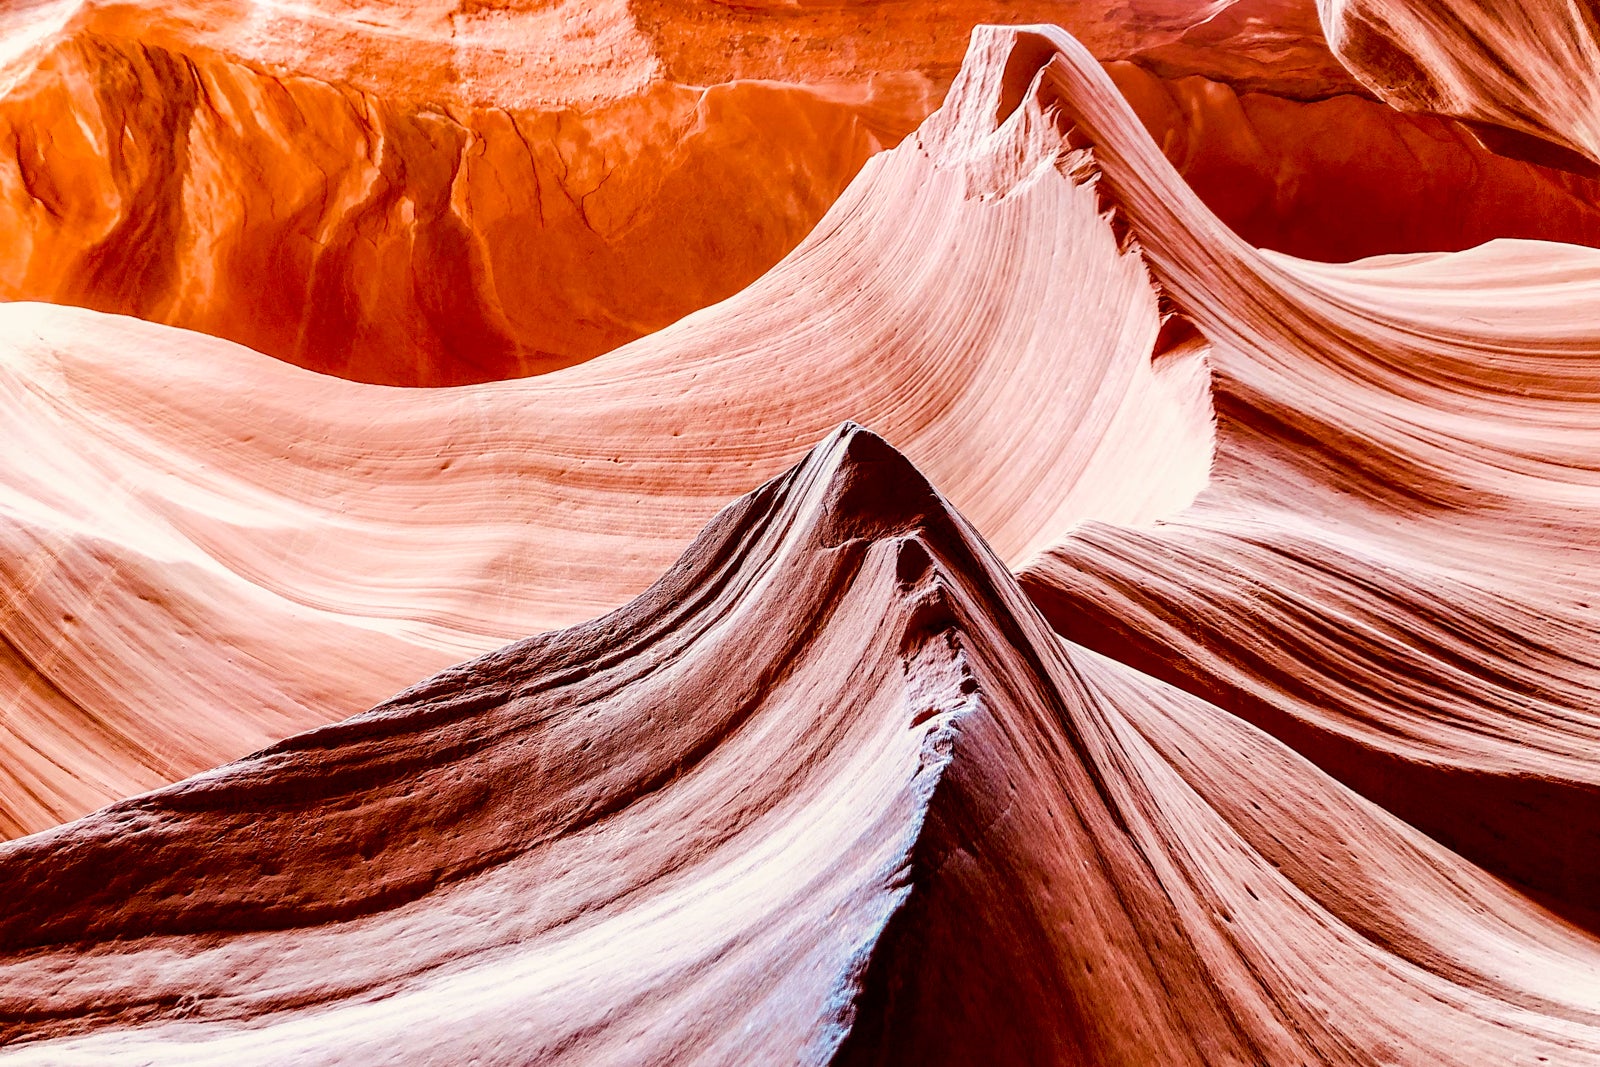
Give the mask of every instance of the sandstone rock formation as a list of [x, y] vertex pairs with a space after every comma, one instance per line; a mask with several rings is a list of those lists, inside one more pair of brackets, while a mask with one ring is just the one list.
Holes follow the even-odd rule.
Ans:
[[1143, 116], [1222, 218], [1255, 243], [1314, 258], [1345, 259], [1384, 252], [1461, 249], [1498, 235], [1600, 243], [1600, 182], [1495, 154], [1453, 120], [1402, 115], [1372, 100], [1326, 48], [1312, 0], [1148, 0], [1129, 6], [1086, 0], [845, 5], [522, 4], [240, 4], [177, 0], [157, 6], [63, 0], [9, 14], [0, 77], [0, 299], [37, 299], [138, 316], [227, 338], [306, 367], [376, 384], [447, 385], [537, 374], [587, 360], [745, 288], [809, 233], [868, 157], [912, 131], [944, 97], [975, 23], [1037, 20], [1064, 24], [1102, 58], [1116, 62]]
[[0, 920], [0, 1035], [27, 1035], [14, 1063], [377, 1061], [402, 1046], [411, 1061], [932, 1063], [1368, 1062], [1394, 1048], [1428, 1046], [1436, 1063], [1581, 1062], [1600, 1054], [1600, 941], [1569, 928], [1233, 717], [1054, 638], [999, 560], [904, 459], [873, 435], [847, 425], [792, 471], [723, 511], [660, 582], [620, 612], [462, 664], [360, 716], [282, 743], [240, 762], [0, 850], [0, 888], [19, 905]]
[[11, 636], [5, 672], [17, 706], [1, 727], [0, 771], [15, 784], [0, 796], [0, 831], [33, 831], [368, 706], [431, 671], [527, 634], [583, 620], [627, 602], [659, 575], [721, 504], [784, 469], [830, 427], [864, 409], [934, 478], [1010, 563], [1020, 563], [1087, 517], [1139, 525], [1184, 507], [1205, 482], [1212, 433], [1203, 351], [1162, 337], [1163, 312], [1141, 259], [1117, 246], [1084, 160], [1059, 168], [1060, 135], [1035, 104], [996, 124], [997, 82], [965, 88], [916, 138], [873, 160], [814, 233], [784, 262], [737, 296], [614, 353], [557, 375], [442, 392], [358, 386], [169, 328], [57, 306], [0, 305], [6, 412], [0, 438], [17, 463], [0, 477], [15, 505], [0, 515]]
[[[1596, 509], [1600, 504], [1600, 250], [1587, 247], [1591, 151], [1586, 66], [1594, 22], [1575, 6], [1530, 12], [1396, 0], [1321, 5], [1342, 74], [1303, 4], [1065, 4], [1088, 43], [1053, 25], [976, 28], [958, 72], [937, 58], [966, 12], [887, 2], [850, 38], [851, 7], [373, 9], [360, 17], [238, 8], [32, 6], [0, 14], [18, 83], [96, 35], [319, 92], [338, 81], [382, 114], [448, 84], [453, 120], [521, 109], [634, 109], [697, 84], [838, 104], [837, 153], [803, 166], [847, 177], [863, 130], [934, 84], [945, 102], [894, 148], [871, 155], [811, 233], [756, 281], [654, 333], [550, 374], [434, 390], [349, 382], [177, 326], [45, 302], [0, 308], [0, 823], [0, 1063], [487, 1063], [1592, 1064], [1600, 1061], [1600, 751]], [[1569, 238], [1318, 262], [1413, 241], [1449, 248], [1524, 225]], [[110, 244], [104, 276], [137, 295], [163, 291], [128, 245]], [[1351, 205], [1441, 201], [1400, 238]], [[1415, 134], [1413, 182], [1336, 194], [1337, 175], [1390, 173]], [[236, 111], [283, 123], [257, 146], [324, 128], [265, 102]], [[404, 268], [455, 299], [453, 259], [428, 253]], [[67, 279], [96, 278], [75, 242], [48, 239]], [[876, 96], [858, 78], [872, 66], [918, 73]], [[539, 32], [559, 43], [546, 70], [514, 50]], [[387, 223], [361, 232], [373, 249], [422, 239]], [[133, 133], [117, 150], [130, 158], [173, 143]], [[206, 283], [203, 255], [160, 277]], [[218, 86], [213, 68], [186, 60], [173, 73]], [[705, 168], [732, 143], [707, 125]], [[327, 48], [289, 47], [313, 25]], [[855, 41], [814, 55], [799, 40]], [[1259, 197], [1225, 178], [1262, 176]], [[1277, 126], [1270, 151], [1244, 134]]]
[[1475, 123], [1491, 145], [1514, 151], [1521, 148], [1528, 157], [1594, 174], [1600, 171], [1600, 15], [1590, 0], [1510, 6], [1482, 0], [1448, 3], [1431, 0], [1400, 4], [1375, 0], [1317, 0], [1331, 43], [1347, 67], [1376, 93], [1394, 106], [1455, 116]]
[[1104, 77], [1077, 49], [1077, 63], [1053, 61], [1041, 76], [1088, 141], [1161, 286], [1211, 340], [1220, 437], [1210, 487], [1196, 508], [1158, 534], [1084, 532], [1032, 569], [1027, 580], [1063, 631], [1195, 689], [1280, 735], [1348, 783], [1484, 865], [1584, 910], [1599, 904], [1600, 810], [1592, 703], [1599, 679], [1578, 647], [1600, 620], [1590, 576], [1597, 514], [1593, 385], [1600, 373], [1600, 255], [1583, 248], [1503, 242], [1452, 256], [1397, 257], [1344, 267], [1307, 264], [1253, 251], [1224, 229], [1173, 175]]
[[872, 94], [762, 83], [691, 87], [660, 83], [617, 101], [535, 110], [386, 95], [304, 76], [277, 76], [238, 60], [81, 32], [42, 56], [0, 101], [0, 127], [15, 154], [1, 170], [4, 237], [17, 251], [0, 274], [0, 292], [143, 316], [236, 340], [300, 364], [366, 382], [441, 386], [539, 373], [587, 359], [741, 289], [798, 242], [871, 153], [905, 132], [897, 116], [879, 129]]
[[1251, 244], [1317, 260], [1344, 261], [1394, 252], [1463, 250], [1498, 237], [1533, 238], [1600, 246], [1600, 181], [1570, 168], [1534, 165], [1485, 147], [1485, 130], [1432, 114], [1405, 114], [1351, 91], [1304, 101], [1264, 91], [1237, 92], [1232, 85], [1200, 76], [1164, 80], [1137, 63], [1108, 64], [1112, 77], [1183, 178], [1225, 225]]

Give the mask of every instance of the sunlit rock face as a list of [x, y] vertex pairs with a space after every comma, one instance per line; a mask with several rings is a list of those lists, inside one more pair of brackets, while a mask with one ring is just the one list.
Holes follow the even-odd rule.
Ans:
[[[12, 6], [1, 13], [16, 268], [74, 288], [0, 305], [0, 1064], [290, 1063], [1591, 1065], [1600, 1059], [1600, 257], [1590, 233], [1592, 22], [1575, 9], [1240, 3], [1056, 4], [1039, 25], [975, 25], [1024, 13], [908, 4], [466, 8]], [[773, 241], [736, 279], [718, 241]], [[534, 263], [541, 281], [519, 297], [492, 287]], [[616, 326], [670, 291], [674, 311]]]
[[1088, 1], [957, 4], [785, 5], [584, 4], [330, 5], [56, 3], [9, 10], [0, 61], [0, 298], [45, 300], [141, 317], [229, 339], [310, 369], [382, 385], [447, 385], [535, 375], [587, 360], [745, 288], [808, 234], [869, 156], [895, 145], [939, 104], [958, 68], [971, 27], [986, 20], [1059, 22], [1108, 62], [1158, 140], [1220, 217], [1254, 244], [1333, 261], [1386, 252], [1461, 249], [1498, 235], [1600, 241], [1600, 183], [1491, 152], [1455, 120], [1403, 116], [1382, 105], [1329, 52], [1311, 0], [1115, 5]]

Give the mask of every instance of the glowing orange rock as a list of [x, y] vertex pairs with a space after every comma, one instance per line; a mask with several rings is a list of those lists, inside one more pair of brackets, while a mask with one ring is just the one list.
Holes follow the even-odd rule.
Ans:
[[[742, 289], [799, 243], [870, 155], [898, 142], [936, 107], [956, 70], [972, 24], [1024, 15], [1014, 5], [893, 3], [820, 8], [804, 5], [558, 4], [282, 5], [188, 3], [44, 5], [8, 17], [0, 74], [0, 299], [39, 299], [128, 314], [221, 336], [308, 368], [384, 385], [451, 385], [542, 373], [594, 357]], [[1397, 250], [1461, 248], [1493, 235], [1600, 241], [1600, 186], [1488, 153], [1451, 121], [1401, 117], [1369, 100], [1326, 47], [1310, 0], [1163, 1], [1124, 5], [1039, 3], [1030, 16], [1063, 22], [1104, 59], [1125, 62], [1123, 82], [1210, 204], [1252, 242], [1329, 259]]]
[[1535, 165], [1488, 150], [1471, 127], [1436, 116], [1401, 113], [1349, 91], [1307, 101], [1260, 91], [1237, 92], [1232, 85], [1198, 76], [1164, 81], [1135, 63], [1115, 63], [1107, 70], [1179, 173], [1223, 224], [1250, 243], [1305, 258], [1340, 261], [1399, 251], [1456, 251], [1504, 236], [1600, 245], [1600, 181], [1567, 170]]
[[590, 358], [741, 289], [798, 242], [869, 156], [898, 135], [873, 128], [866, 93], [840, 99], [801, 87], [757, 83], [695, 89], [661, 83], [615, 103], [536, 111], [396, 100], [303, 77], [277, 78], [239, 63], [82, 34], [60, 45], [0, 100], [0, 126], [16, 153], [0, 170], [0, 232], [14, 252], [0, 269], [0, 295], [38, 297], [177, 324], [238, 341], [301, 365], [359, 380], [404, 385], [444, 385], [536, 374]]
[[[1595, 1063], [1600, 1057], [1600, 673], [1591, 650], [1600, 619], [1600, 250], [1528, 240], [1330, 265], [1257, 248], [1214, 213], [1181, 176], [1234, 165], [1294, 190], [1270, 165], [1332, 159], [1327, 129], [1361, 130], [1352, 175], [1393, 165], [1375, 146], [1431, 129], [1444, 147], [1415, 155], [1420, 187], [1448, 191], [1452, 160], [1479, 160], [1561, 226], [1583, 227], [1582, 184], [1486, 155], [1445, 118], [1392, 115], [1368, 99], [1253, 103], [1326, 74], [1301, 22], [1261, 21], [1275, 6], [1120, 8], [1097, 27], [1153, 36], [1138, 66], [1112, 65], [1056, 27], [979, 28], [943, 107], [893, 150], [873, 158], [794, 253], [738, 294], [603, 357], [535, 379], [426, 391], [338, 381], [182, 329], [71, 307], [16, 302], [0, 313], [0, 826], [37, 832], [0, 848], [0, 1061], [11, 1063], [302, 1062], [1371, 1064]], [[607, 7], [493, 13], [412, 7], [373, 13], [436, 74], [469, 16], [462, 67], [509, 93], [521, 15], [571, 37], [559, 76], [591, 93], [657, 83], [635, 31], [682, 33], [753, 64], [793, 46], [755, 30], [851, 19], [853, 9], [719, 9], [676, 23], [657, 9]], [[1556, 7], [1504, 25], [1470, 5], [1454, 23], [1426, 4], [1383, 21], [1382, 47], [1407, 53], [1437, 84], [1484, 63], [1458, 116], [1528, 111], [1505, 128], [1547, 162], [1583, 169], [1586, 102], [1503, 93], [1499, 68], [1545, 63], [1584, 76]], [[382, 73], [369, 31], [304, 12], [357, 80]], [[1293, 196], [1258, 222], [1281, 239], [1332, 241], [1335, 219], [1295, 232]], [[154, 27], [145, 55], [209, 31], [194, 10]], [[577, 622], [448, 667], [356, 717], [332, 722], [426, 673], [529, 632]], [[1238, 83], [1184, 68], [1230, 41]], [[1278, 152], [1253, 152], [1246, 134], [1276, 123]], [[904, 30], [917, 9], [893, 3], [879, 16]], [[1350, 243], [1376, 239], [1372, 219], [1352, 218]], [[903, 34], [862, 53], [906, 57]], [[129, 159], [168, 142], [118, 139]]]

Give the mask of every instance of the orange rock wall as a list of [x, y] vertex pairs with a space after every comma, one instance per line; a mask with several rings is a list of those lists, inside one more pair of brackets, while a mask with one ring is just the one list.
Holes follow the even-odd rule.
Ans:
[[741, 289], [797, 243], [869, 156], [898, 132], [874, 129], [869, 109], [799, 87], [749, 82], [697, 90], [666, 84], [596, 110], [528, 112], [406, 104], [303, 77], [276, 78], [235, 62], [188, 56], [123, 40], [82, 35], [63, 45], [0, 102], [0, 208], [0, 238], [15, 252], [0, 264], [0, 296], [49, 299], [166, 322], [232, 339], [293, 362], [356, 380], [405, 385], [444, 385], [541, 373], [590, 358]]
[[1491, 151], [1464, 124], [1434, 115], [1400, 113], [1363, 95], [1345, 93], [1305, 102], [1265, 92], [1238, 92], [1231, 85], [1194, 75], [1169, 82], [1132, 63], [1113, 63], [1108, 70], [1159, 145], [1203, 201], [1231, 229], [1252, 244], [1309, 259], [1343, 261], [1401, 251], [1455, 251], [1503, 236], [1600, 245], [1600, 180], [1563, 169], [1524, 162]]

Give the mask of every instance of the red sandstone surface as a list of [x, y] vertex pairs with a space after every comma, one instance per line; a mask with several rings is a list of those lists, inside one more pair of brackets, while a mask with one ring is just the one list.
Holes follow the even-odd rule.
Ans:
[[0, 455], [0, 1064], [244, 1063], [1600, 1064], [1600, 252], [1599, 17], [1591, 5], [1278, 0], [927, 4], [10, 4], [0, 21]]

